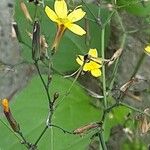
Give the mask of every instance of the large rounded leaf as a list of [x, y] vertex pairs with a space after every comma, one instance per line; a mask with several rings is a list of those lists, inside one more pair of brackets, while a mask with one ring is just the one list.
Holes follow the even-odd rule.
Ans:
[[[18, 123], [20, 124], [21, 130], [26, 138], [33, 143], [35, 142], [42, 131], [44, 129], [48, 113], [48, 101], [46, 96], [45, 91], [39, 77], [35, 76], [31, 81], [27, 87], [24, 90], [14, 97], [10, 104], [11, 109]], [[67, 130], [72, 131], [77, 128], [89, 123], [94, 122], [99, 120], [100, 116], [100, 111], [95, 109], [90, 103], [90, 99], [80, 87], [78, 84], [75, 84], [70, 93], [58, 107], [54, 112], [53, 119], [52, 123], [61, 127]], [[39, 149], [43, 149], [47, 150], [49, 149], [62, 150], [66, 150], [71, 148], [73, 150], [78, 149], [83, 150], [88, 146], [90, 139], [90, 135], [86, 135], [82, 137], [76, 135], [72, 135], [63, 133], [60, 129], [53, 128], [49, 128], [46, 133], [41, 140], [38, 145]], [[24, 146], [20, 144], [17, 138], [2, 124], [0, 124], [1, 133], [0, 134], [0, 140], [1, 138], [0, 146], [2, 149], [9, 150], [13, 149], [17, 150], [24, 149]], [[60, 95], [58, 101], [62, 99], [66, 91], [70, 86], [72, 82], [67, 80], [60, 76], [54, 76], [52, 82], [50, 86], [51, 96], [57, 91]], [[1, 119], [5, 120], [4, 118]]]

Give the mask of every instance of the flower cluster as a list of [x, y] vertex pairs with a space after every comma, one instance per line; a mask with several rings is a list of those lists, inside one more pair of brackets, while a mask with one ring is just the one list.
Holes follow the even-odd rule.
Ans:
[[[55, 53], [58, 46], [61, 38], [63, 35], [65, 30], [68, 29], [74, 33], [81, 36], [87, 33], [86, 32], [86, 31], [78, 25], [74, 23], [80, 20], [85, 16], [86, 12], [83, 11], [79, 6], [74, 9], [74, 10], [70, 12], [67, 7], [65, 0], [55, 0], [54, 5], [54, 12], [51, 8], [47, 6], [45, 7], [45, 11], [50, 20], [51, 20], [57, 24], [57, 30], [54, 41], [52, 45], [52, 54], [54, 54]], [[102, 67], [102, 63], [100, 59], [98, 57], [97, 50], [95, 49], [90, 49], [87, 56], [88, 56], [85, 60], [85, 56], [83, 56], [79, 55], [76, 60], [78, 64], [82, 66], [83, 67], [83, 71], [88, 72], [86, 71], [91, 72], [91, 73], [94, 77], [98, 77], [101, 76], [101, 72], [100, 68]]]

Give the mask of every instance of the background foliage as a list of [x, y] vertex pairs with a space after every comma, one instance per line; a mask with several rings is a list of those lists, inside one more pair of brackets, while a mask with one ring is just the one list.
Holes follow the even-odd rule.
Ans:
[[[63, 75], [70, 73], [78, 69], [78, 66], [75, 60], [78, 54], [86, 54], [89, 48], [97, 48], [100, 56], [101, 52], [101, 29], [99, 25], [93, 21], [89, 21], [95, 19], [93, 16], [97, 17], [100, 10], [100, 15], [101, 26], [105, 25], [106, 34], [105, 35], [105, 49], [109, 46], [111, 27], [111, 19], [116, 10], [118, 12], [125, 11], [144, 18], [149, 17], [150, 2], [142, 3], [136, 0], [120, 0], [115, 3], [116, 9], [114, 12], [109, 10], [105, 5], [100, 6], [101, 10], [98, 5], [91, 3], [81, 2], [85, 11], [87, 12], [87, 18], [78, 23], [85, 28], [89, 27], [89, 38], [88, 35], [81, 37], [75, 35], [69, 31], [66, 32], [61, 41], [58, 52], [52, 57], [54, 71], [53, 72], [52, 82], [50, 85], [50, 93], [51, 97], [56, 91], [60, 94], [57, 104], [64, 97], [65, 93], [70, 87], [74, 78], [64, 78]], [[11, 109], [16, 119], [19, 123], [24, 136], [31, 142], [35, 142], [38, 137], [45, 126], [48, 113], [48, 103], [45, 91], [38, 75], [36, 73], [25, 88], [14, 96], [10, 104]], [[91, 101], [95, 101], [98, 100], [90, 96], [88, 92], [84, 90], [80, 82], [76, 82], [70, 92], [54, 112], [52, 123], [68, 131], [72, 131], [77, 128], [93, 122], [99, 121], [102, 116], [102, 99], [100, 99], [100, 107], [94, 107]], [[38, 145], [39, 149], [71, 150], [79, 149], [80, 150], [88, 149], [92, 135], [99, 130], [95, 129], [81, 136], [64, 133], [60, 129], [51, 127], [42, 138]], [[21, 38], [20, 45], [22, 59], [30, 64], [33, 64], [31, 48], [32, 42], [27, 32], [32, 32], [32, 24], [26, 20], [23, 13], [20, 8], [19, 1], [15, 1], [14, 18], [18, 25]], [[124, 125], [125, 121], [125, 116], [133, 112], [128, 108], [121, 106], [112, 110], [106, 118], [104, 126], [104, 138], [106, 142], [109, 141], [111, 129], [118, 125]], [[41, 4], [37, 10], [37, 15], [40, 21], [42, 35], [45, 35], [49, 48], [52, 43], [56, 30], [56, 25], [51, 22], [46, 15]], [[1, 133], [0, 136], [1, 141], [0, 144], [0, 148], [8, 150], [11, 149], [25, 149], [24, 145], [21, 145], [15, 135], [2, 124], [0, 124]], [[128, 140], [122, 145], [123, 149], [142, 149], [146, 149], [144, 143], [140, 142], [136, 136], [132, 142]], [[24, 1], [33, 19], [35, 10], [36, 9], [34, 4]], [[135, 126], [135, 121], [129, 121], [128, 126], [133, 130]], [[45, 4], [53, 8], [53, 1], [44, 0]], [[111, 95], [108, 99], [109, 103], [114, 105], [115, 101]], [[41, 62], [42, 73], [46, 75], [46, 70]], [[70, 8], [74, 8], [75, 2], [69, 2]], [[7, 122], [5, 118], [1, 117], [1, 121]], [[46, 80], [48, 76], [43, 75], [44, 79]], [[112, 1], [105, 1], [110, 3]], [[98, 140], [96, 137], [94, 140]]]

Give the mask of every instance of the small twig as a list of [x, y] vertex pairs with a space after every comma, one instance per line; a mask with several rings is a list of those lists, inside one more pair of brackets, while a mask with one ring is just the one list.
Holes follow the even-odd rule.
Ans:
[[32, 143], [29, 143], [25, 138], [22, 133], [23, 132], [18, 132], [18, 133], [22, 139], [21, 144], [25, 145], [28, 149], [32, 146]]
[[81, 0], [82, 2], [88, 10], [93, 17], [96, 23], [101, 26], [101, 24], [100, 24], [98, 19], [91, 10], [86, 3], [86, 2], [83, 1], [85, 0]]
[[61, 130], [65, 133], [71, 134], [75, 134], [74, 133], [66, 130], [59, 126], [51, 124], [50, 126], [57, 128]]
[[147, 116], [150, 117], [150, 114], [147, 113], [141, 110], [127, 104], [122, 102], [120, 102], [119, 105], [123, 106], [132, 110], [138, 112]]
[[98, 134], [99, 140], [101, 144], [102, 148], [102, 150], [107, 150], [106, 144], [104, 138], [104, 136], [102, 134], [104, 133], [100, 132]]
[[114, 15], [115, 11], [113, 10], [104, 23], [103, 26], [106, 26], [110, 21], [112, 16]]
[[45, 126], [45, 127], [40, 135], [36, 141], [34, 145], [35, 146], [37, 146], [38, 143], [48, 128], [48, 126]]
[[59, 102], [56, 107], [57, 108], [68, 95], [69, 95], [72, 88], [80, 75], [87, 60], [84, 60], [83, 64], [82, 65], [78, 70], [78, 72], [76, 76], [75, 77], [75, 78], [72, 83], [70, 87], [67, 91], [66, 93]]
[[[113, 69], [112, 78], [108, 89], [109, 89], [108, 93], [109, 91], [110, 93], [114, 85], [116, 76], [117, 74], [119, 63], [120, 57], [116, 59], [118, 60], [115, 61], [115, 65]], [[124, 32], [121, 43], [120, 48], [124, 49], [125, 41], [126, 43], [127, 34], [125, 33]]]
[[131, 78], [135, 77], [135, 76], [137, 73], [143, 62], [145, 57], [146, 56], [144, 52], [143, 52], [140, 58], [137, 63], [133, 73], [131, 77]]
[[34, 145], [36, 146], [42, 137], [45, 133], [49, 126], [49, 124], [51, 124], [52, 117], [53, 113], [53, 105], [54, 105], [52, 101], [51, 100], [50, 96], [49, 89], [50, 80], [48, 79], [46, 84], [45, 80], [43, 78], [39, 68], [38, 61], [34, 60], [34, 63], [37, 69], [38, 73], [40, 77], [44, 87], [48, 98], [49, 104], [49, 113], [46, 125], [44, 129], [36, 141]]
[[51, 105], [51, 101], [49, 92], [49, 88], [48, 88], [46, 83], [43, 78], [39, 68], [38, 61], [35, 61], [34, 63], [37, 69], [38, 73], [40, 77], [44, 87], [46, 91], [49, 102], [50, 106]]
[[[103, 89], [104, 103], [104, 109], [107, 109], [107, 101], [106, 88], [106, 84], [105, 69], [105, 65], [102, 65], [102, 75], [103, 85]], [[105, 28], [104, 26], [101, 32], [101, 51], [102, 59], [105, 59], [105, 49], [104, 51], [105, 45], [104, 47], [105, 39]]]
[[[134, 107], [122, 102], [119, 101], [117, 102], [111, 106], [106, 109], [105, 112], [109, 113], [111, 110], [119, 106], [123, 106], [132, 110], [138, 112], [147, 116], [150, 117], [150, 114], [147, 113], [139, 109]], [[104, 116], [104, 115], [103, 114], [103, 116]]]
[[123, 23], [122, 19], [117, 10], [115, 12], [117, 16], [119, 22], [122, 29], [123, 33], [126, 33], [126, 30], [123, 24]]

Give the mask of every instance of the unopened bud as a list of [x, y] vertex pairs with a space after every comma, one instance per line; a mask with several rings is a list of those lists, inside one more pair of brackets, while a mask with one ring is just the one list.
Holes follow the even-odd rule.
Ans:
[[20, 5], [21, 9], [25, 16], [27, 20], [30, 20], [28, 21], [32, 22], [32, 19], [30, 15], [26, 6], [24, 2], [20, 2]]
[[32, 57], [35, 61], [36, 60], [40, 59], [40, 25], [38, 20], [37, 19], [34, 23], [33, 27], [33, 31], [32, 46]]
[[57, 93], [56, 91], [54, 94], [54, 102], [57, 98], [58, 100], [59, 95], [58, 91]]
[[20, 130], [19, 124], [18, 124], [12, 115], [12, 114], [9, 107], [9, 103], [7, 99], [3, 99], [2, 102], [3, 110], [6, 117], [8, 121], [14, 132], [19, 132]]
[[78, 128], [73, 131], [74, 134], [82, 134], [92, 129], [94, 129], [100, 127], [100, 124], [98, 123], [91, 123], [93, 124], [89, 124], [82, 127]]

